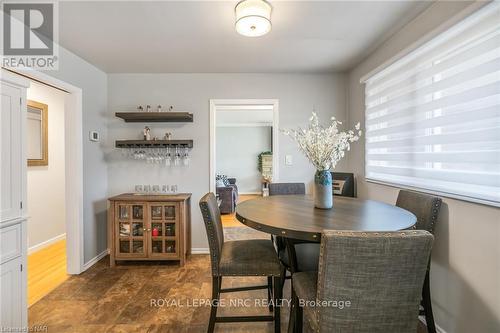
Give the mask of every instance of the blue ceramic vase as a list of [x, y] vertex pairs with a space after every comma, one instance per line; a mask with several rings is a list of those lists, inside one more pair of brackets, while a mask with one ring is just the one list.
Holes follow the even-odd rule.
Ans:
[[333, 206], [332, 180], [331, 171], [325, 170], [319, 170], [315, 172], [314, 191], [314, 197], [315, 207], [321, 209], [331, 209]]

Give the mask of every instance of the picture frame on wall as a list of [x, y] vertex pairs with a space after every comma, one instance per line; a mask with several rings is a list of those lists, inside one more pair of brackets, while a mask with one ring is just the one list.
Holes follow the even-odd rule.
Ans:
[[27, 160], [28, 166], [48, 166], [48, 105], [32, 100], [27, 100]]

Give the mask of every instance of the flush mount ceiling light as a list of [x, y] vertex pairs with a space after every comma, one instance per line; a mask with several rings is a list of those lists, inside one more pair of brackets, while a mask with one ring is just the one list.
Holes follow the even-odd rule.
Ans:
[[235, 8], [236, 20], [235, 27], [236, 25], [236, 31], [240, 34], [249, 37], [258, 37], [267, 34], [271, 29], [271, 18], [272, 6], [266, 0], [243, 0], [238, 3]]

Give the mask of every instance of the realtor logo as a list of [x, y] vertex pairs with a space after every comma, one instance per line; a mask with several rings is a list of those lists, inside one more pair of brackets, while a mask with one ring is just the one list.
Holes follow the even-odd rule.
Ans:
[[32, 68], [48, 70], [52, 69], [56, 69], [57, 59], [57, 46], [56, 42], [57, 32], [55, 28], [56, 18], [56, 9], [57, 3], [51, 2], [35, 2], [31, 3], [19, 2], [8, 2], [2, 4], [3, 35], [2, 52], [2, 64], [4, 67], [19, 68]]

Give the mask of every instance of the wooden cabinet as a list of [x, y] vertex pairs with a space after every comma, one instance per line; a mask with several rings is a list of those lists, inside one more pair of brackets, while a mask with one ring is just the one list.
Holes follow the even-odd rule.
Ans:
[[179, 260], [182, 267], [190, 248], [190, 194], [161, 195], [122, 194], [109, 199], [108, 224], [108, 241], [111, 252], [110, 257], [112, 267], [118, 260]]

